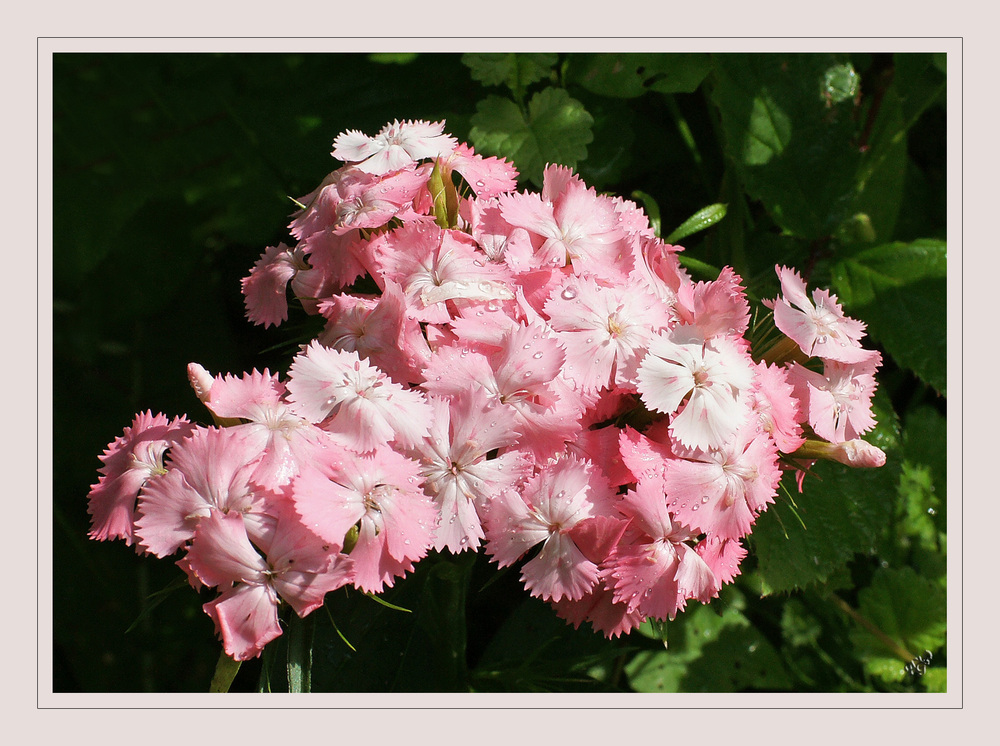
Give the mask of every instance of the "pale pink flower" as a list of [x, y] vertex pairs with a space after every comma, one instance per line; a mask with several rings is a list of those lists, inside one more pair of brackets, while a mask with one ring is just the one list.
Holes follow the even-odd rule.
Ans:
[[511, 449], [492, 459], [488, 458], [489, 452], [508, 447], [517, 435], [513, 428], [513, 412], [501, 406], [481, 388], [476, 387], [451, 400], [433, 397], [429, 400], [434, 410], [434, 423], [426, 440], [415, 449], [414, 454], [420, 459], [425, 491], [433, 498], [440, 511], [441, 519], [435, 541], [435, 548], [439, 551], [446, 548], [454, 553], [477, 548], [483, 536], [481, 513], [493, 498], [522, 479], [531, 468], [525, 453]]
[[300, 242], [297, 247], [305, 253], [308, 261], [308, 267], [298, 269], [291, 283], [293, 293], [300, 301], [307, 312], [317, 313], [319, 301], [348, 286], [368, 270], [361, 262], [363, 240], [359, 229], [337, 232], [329, 228], [314, 233]]
[[[626, 604], [614, 601], [614, 592], [607, 585], [607, 573], [601, 570], [597, 584], [587, 593], [576, 601], [565, 598], [551, 603], [557, 614], [577, 628], [585, 621], [589, 621], [594, 629], [602, 632], [609, 638], [628, 633], [642, 623], [644, 617], [636, 610], [630, 612]], [[627, 528], [628, 521], [614, 517], [597, 515], [583, 520], [576, 524], [570, 533], [576, 545], [590, 561], [601, 567], [614, 550]]]
[[354, 164], [356, 168], [372, 174], [380, 175], [401, 169], [417, 161], [447, 155], [455, 149], [458, 140], [443, 133], [444, 121], [432, 123], [421, 120], [400, 122], [395, 120], [382, 128], [373, 138], [355, 130], [349, 130], [338, 135], [334, 142], [333, 157]]
[[776, 265], [776, 271], [781, 281], [782, 297], [772, 302], [775, 324], [779, 330], [796, 342], [806, 355], [847, 363], [859, 363], [871, 357], [873, 351], [862, 348], [859, 341], [865, 334], [865, 324], [844, 315], [835, 295], [824, 289], [814, 289], [810, 300], [803, 280], [796, 271]]
[[285, 399], [285, 386], [266, 370], [262, 374], [255, 370], [239, 378], [229, 375], [215, 377], [206, 404], [217, 417], [244, 421], [232, 428], [249, 435], [248, 442], [258, 447], [261, 458], [250, 479], [266, 488], [275, 489], [289, 482], [298, 471], [301, 465], [311, 459], [313, 452], [327, 442], [327, 433], [293, 411]]
[[723, 539], [716, 537], [705, 537], [695, 548], [721, 585], [731, 583], [740, 572], [740, 564], [747, 555], [747, 551], [738, 539]]
[[675, 310], [681, 323], [697, 326], [706, 339], [718, 336], [741, 337], [749, 326], [750, 310], [741, 282], [741, 278], [729, 267], [724, 267], [716, 280], [710, 282], [682, 283], [678, 289]]
[[808, 422], [817, 435], [831, 442], [837, 443], [856, 439], [874, 427], [876, 422], [872, 414], [871, 403], [877, 384], [874, 374], [881, 362], [881, 354], [871, 350], [871, 356], [855, 365], [831, 360], [825, 360], [823, 375], [795, 364], [790, 368], [789, 379], [799, 400], [806, 403]]
[[323, 345], [337, 350], [358, 352], [359, 357], [369, 360], [398, 384], [423, 381], [422, 372], [430, 358], [430, 350], [417, 321], [409, 317], [400, 286], [388, 279], [380, 298], [366, 298], [349, 295], [337, 295], [320, 304], [320, 311], [328, 320], [326, 327], [317, 339]]
[[256, 324], [263, 324], [265, 328], [273, 324], [277, 326], [288, 318], [287, 286], [298, 271], [308, 268], [301, 249], [293, 249], [281, 243], [276, 246], [268, 247], [250, 271], [249, 275], [240, 281], [245, 300], [248, 320]]
[[670, 432], [684, 445], [697, 448], [720, 448], [747, 419], [748, 411], [746, 392], [753, 383], [754, 374], [751, 359], [741, 347], [726, 337], [717, 337], [706, 340], [698, 329], [690, 326], [680, 326], [652, 338], [649, 347], [649, 352], [641, 363], [637, 378], [637, 387], [643, 401], [653, 410], [673, 415]]
[[339, 547], [329, 545], [306, 529], [291, 510], [286, 508], [280, 515], [263, 557], [252, 545], [242, 519], [236, 514], [213, 513], [199, 523], [186, 558], [191, 570], [205, 586], [219, 586], [223, 594], [203, 606], [221, 635], [225, 652], [236, 660], [246, 660], [260, 654], [266, 644], [281, 634], [278, 618], [278, 604], [287, 601], [301, 618], [322, 605], [325, 594], [349, 582], [351, 574], [351, 560], [337, 553]]
[[97, 484], [93, 485], [88, 496], [88, 512], [91, 516], [90, 538], [97, 540], [122, 538], [128, 546], [133, 543], [136, 502], [140, 490], [149, 478], [166, 472], [163, 461], [164, 452], [193, 433], [194, 425], [181, 416], [170, 421], [164, 414], [152, 415], [151, 410], [136, 415], [130, 427], [125, 428], [123, 434], [110, 443], [99, 458], [103, 463], [99, 470], [100, 477]]
[[516, 190], [518, 172], [512, 163], [497, 157], [486, 158], [475, 153], [471, 147], [463, 143], [458, 145], [452, 153], [441, 158], [440, 163], [446, 174], [450, 174], [451, 169], [458, 172], [469, 185], [479, 199], [489, 199], [499, 194]]
[[543, 194], [520, 193], [500, 195], [500, 206], [503, 218], [512, 225], [523, 228], [536, 237], [537, 244], [535, 254], [537, 264], [561, 267], [571, 263], [574, 272], [590, 271], [596, 275], [622, 260], [619, 242], [625, 235], [619, 224], [619, 217], [612, 199], [598, 195], [593, 188], [588, 189], [582, 180], [567, 175], [565, 167], [549, 166], [543, 174]]
[[634, 481], [631, 472], [622, 459], [619, 450], [620, 429], [612, 424], [605, 427], [585, 429], [571, 442], [567, 442], [566, 449], [567, 453], [589, 461], [600, 470], [614, 488]]
[[433, 356], [426, 370], [425, 388], [429, 393], [445, 396], [458, 396], [470, 387], [480, 385], [501, 405], [514, 409], [516, 430], [521, 434], [517, 445], [532, 451], [541, 460], [562, 450], [563, 444], [579, 431], [580, 410], [572, 391], [558, 378], [564, 359], [564, 352], [544, 324], [537, 323], [529, 326], [520, 325], [502, 338], [502, 347], [487, 355], [465, 349], [442, 347]]
[[159, 557], [174, 553], [193, 536], [200, 520], [216, 511], [241, 515], [248, 523], [248, 531], [260, 538], [274, 525], [265, 510], [266, 495], [251, 484], [250, 479], [258, 464], [260, 449], [249, 432], [233, 428], [197, 428], [191, 436], [171, 449], [166, 473], [146, 482], [139, 497], [135, 533], [141, 548]]
[[666, 462], [664, 483], [670, 510], [678, 521], [700, 532], [724, 539], [737, 539], [749, 533], [756, 518], [773, 501], [781, 475], [777, 459], [777, 448], [768, 434], [758, 432], [746, 426], [721, 448], [707, 451], [694, 450]]
[[595, 585], [598, 575], [598, 566], [586, 557], [573, 540], [570, 531], [580, 522], [605, 510], [603, 504], [610, 501], [611, 491], [607, 483], [601, 481], [590, 463], [568, 456], [546, 465], [535, 477], [529, 479], [521, 491], [505, 490], [490, 506], [487, 531], [488, 541], [487, 550], [502, 568], [512, 564], [534, 546], [543, 544], [537, 556], [524, 565], [521, 577], [531, 594], [544, 600], [579, 599]]
[[669, 307], [673, 308], [681, 288], [692, 284], [692, 280], [679, 261], [678, 254], [684, 248], [670, 245], [655, 237], [643, 237], [632, 243], [634, 268], [630, 277], [630, 284], [647, 289], [659, 298]]
[[589, 621], [594, 630], [602, 632], [609, 639], [628, 633], [640, 626], [645, 618], [638, 609], [630, 611], [627, 603], [614, 601], [614, 591], [607, 586], [608, 580], [603, 576], [599, 576], [597, 584], [586, 594], [575, 601], [564, 597], [560, 601], [550, 603], [558, 616], [577, 628], [585, 621]]
[[557, 337], [566, 349], [566, 375], [585, 393], [618, 387], [634, 388], [637, 370], [653, 335], [666, 329], [671, 322], [669, 309], [654, 296], [637, 289], [622, 287], [604, 287], [591, 277], [569, 277], [552, 295], [544, 309], [552, 328], [558, 332]]
[[361, 360], [357, 352], [346, 352], [325, 347], [315, 340], [296, 357], [289, 368], [288, 397], [294, 411], [312, 422], [321, 423], [324, 430], [334, 435], [350, 449], [365, 453], [379, 446], [393, 442], [411, 448], [427, 435], [433, 412], [419, 391], [408, 389], [390, 380], [385, 374], [366, 360]]
[[689, 528], [670, 519], [660, 482], [640, 480], [635, 490], [631, 490], [623, 496], [620, 506], [623, 515], [631, 519], [630, 529], [625, 535], [630, 539], [619, 542], [606, 561], [607, 573], [606, 583], [614, 589], [614, 601], [626, 604], [629, 612], [638, 611], [644, 618], [673, 619], [689, 599], [697, 599], [705, 603], [718, 593], [720, 584], [704, 560], [689, 544], [698, 535]]
[[515, 298], [507, 283], [507, 273], [502, 266], [487, 262], [471, 237], [458, 231], [443, 230], [430, 221], [408, 224], [375, 239], [371, 244], [382, 278], [398, 283], [402, 287], [410, 315], [420, 322], [443, 323], [452, 317], [445, 302], [454, 300], [499, 301]]
[[792, 453], [801, 445], [804, 439], [800, 425], [801, 417], [799, 400], [794, 394], [793, 386], [788, 382], [788, 369], [776, 366], [770, 366], [762, 361], [755, 366], [755, 376], [754, 385], [748, 396], [752, 412], [751, 419], [755, 418], [758, 425], [773, 437], [780, 451], [784, 453]]
[[622, 460], [632, 475], [631, 482], [650, 481], [658, 481], [662, 482], [665, 478], [667, 462], [673, 457], [669, 442], [660, 440], [640, 432], [629, 426], [625, 426], [619, 433], [619, 452]]
[[490, 262], [506, 264], [513, 272], [518, 273], [532, 269], [534, 251], [530, 236], [526, 230], [512, 225], [503, 219], [498, 200], [494, 198], [489, 200], [477, 199], [466, 199], [459, 204], [459, 213], [466, 222], [468, 230]]
[[321, 454], [313, 466], [300, 473], [292, 483], [291, 494], [295, 509], [308, 528], [327, 541], [340, 546], [353, 526], [358, 528], [356, 543], [349, 553], [354, 565], [353, 585], [367, 592], [379, 592], [413, 569], [413, 563], [423, 557], [433, 545], [438, 513], [433, 501], [421, 489], [420, 464], [383, 446], [365, 455], [331, 449]]

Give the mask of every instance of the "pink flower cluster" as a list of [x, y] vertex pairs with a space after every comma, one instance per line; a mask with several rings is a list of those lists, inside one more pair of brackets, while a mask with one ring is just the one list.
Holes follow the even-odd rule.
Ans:
[[283, 601], [303, 616], [322, 604], [325, 592], [346, 585], [378, 594], [430, 552], [484, 550], [501, 568], [520, 563], [524, 587], [577, 627], [585, 620], [610, 637], [629, 632], [645, 619], [671, 620], [691, 599], [706, 603], [737, 575], [755, 519], [774, 500], [782, 471], [826, 457], [865, 467], [884, 463], [883, 454], [859, 438], [874, 425], [870, 406], [880, 354], [860, 347], [864, 325], [844, 316], [834, 296], [816, 289], [810, 298], [799, 274], [779, 266], [782, 295], [769, 305], [787, 344], [754, 351], [748, 338], [750, 307], [739, 277], [728, 267], [712, 282], [693, 282], [677, 258], [681, 248], [658, 240], [641, 208], [630, 201], [597, 193], [565, 166], [547, 166], [540, 193], [516, 190], [516, 169], [501, 159], [483, 157], [443, 132], [443, 123], [396, 121], [372, 137], [351, 131], [337, 137], [332, 155], [345, 162], [305, 198], [289, 226], [295, 245], [269, 247], [242, 282], [249, 316], [256, 324], [278, 325], [288, 316], [288, 287], [307, 312], [323, 316], [325, 329], [295, 356], [285, 377], [262, 372], [214, 377], [192, 363], [190, 381], [219, 428], [144, 413], [105, 451], [101, 478], [91, 491], [92, 539], [119, 538], [161, 558], [178, 552], [192, 585], [218, 588], [218, 597], [205, 605], [231, 657], [251, 658], [280, 633], [277, 611]]

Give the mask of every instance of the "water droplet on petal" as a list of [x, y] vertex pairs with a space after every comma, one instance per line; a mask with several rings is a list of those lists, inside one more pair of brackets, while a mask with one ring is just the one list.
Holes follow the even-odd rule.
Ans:
[[565, 300], [571, 300], [577, 297], [577, 290], [572, 287], [566, 287], [561, 293], [561, 297]]
[[543, 357], [543, 353], [541, 352], [536, 352], [532, 357], [537, 360], [537, 359], [541, 359]]

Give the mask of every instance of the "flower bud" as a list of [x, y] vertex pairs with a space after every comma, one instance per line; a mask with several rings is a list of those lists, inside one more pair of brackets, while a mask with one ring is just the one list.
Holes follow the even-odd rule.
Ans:
[[817, 440], [808, 440], [792, 455], [797, 458], [814, 459], [829, 459], [856, 468], [875, 468], [883, 466], [886, 462], [886, 454], [880, 449], [861, 439], [856, 439], [839, 443], [833, 443]]

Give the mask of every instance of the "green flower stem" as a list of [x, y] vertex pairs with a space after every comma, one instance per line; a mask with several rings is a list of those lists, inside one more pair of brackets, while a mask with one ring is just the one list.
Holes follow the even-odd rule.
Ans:
[[287, 665], [288, 689], [290, 693], [307, 693], [311, 691], [311, 678], [312, 652], [315, 624], [312, 615], [302, 619], [294, 611], [289, 614], [287, 636]]
[[229, 691], [231, 685], [241, 666], [241, 662], [235, 660], [222, 651], [218, 660], [216, 668], [209, 689], [210, 693], [225, 693]]
[[834, 593], [830, 597], [839, 608], [856, 622], [864, 627], [874, 635], [901, 660], [908, 663], [916, 657], [887, 635], [875, 625], [855, 610], [841, 598]]

